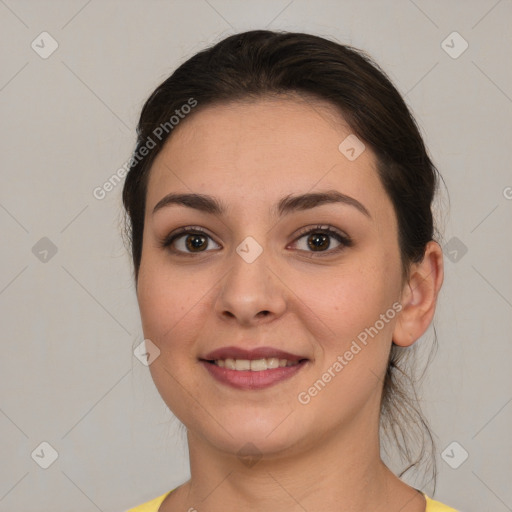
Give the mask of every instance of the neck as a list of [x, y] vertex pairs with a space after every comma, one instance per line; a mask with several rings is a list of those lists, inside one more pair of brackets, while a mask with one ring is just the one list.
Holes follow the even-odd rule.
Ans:
[[313, 510], [354, 512], [365, 510], [379, 511], [396, 502], [396, 497], [392, 497], [399, 485], [402, 490], [405, 485], [394, 476], [382, 462], [380, 456], [377, 422], [355, 425], [347, 431], [326, 433], [317, 444], [306, 447], [295, 447], [288, 449], [286, 454], [275, 454], [256, 460], [243, 462], [235, 455], [222, 452], [202, 438], [189, 431], [188, 435], [191, 477], [186, 485], [187, 491], [186, 502], [188, 507], [217, 512], [228, 510], [250, 510], [255, 512], [272, 510], [289, 511], [302, 509]]

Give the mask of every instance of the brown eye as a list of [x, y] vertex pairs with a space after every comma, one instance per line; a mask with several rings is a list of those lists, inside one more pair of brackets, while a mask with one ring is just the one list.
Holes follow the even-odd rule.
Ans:
[[162, 242], [161, 246], [165, 248], [169, 248], [172, 252], [190, 255], [190, 254], [206, 252], [210, 245], [210, 241], [217, 246], [216, 249], [221, 247], [213, 241], [211, 237], [202, 230], [198, 228], [188, 228], [180, 231], [169, 236]]
[[197, 250], [201, 251], [205, 249], [208, 245], [207, 239], [204, 235], [196, 234], [188, 234], [185, 239], [185, 244], [186, 248], [192, 252], [194, 252]]
[[312, 250], [323, 249], [329, 249], [330, 243], [329, 236], [321, 233], [314, 233], [309, 235], [307, 241], [308, 241], [308, 245]]
[[[318, 226], [315, 228], [310, 228], [303, 231], [294, 244], [301, 251], [313, 253], [321, 253], [317, 255], [323, 255], [324, 252], [328, 255], [339, 252], [346, 247], [352, 246], [352, 241], [348, 236], [344, 235], [328, 226]], [[332, 243], [332, 239], [334, 239], [337, 245], [331, 249]], [[300, 241], [305, 238], [305, 243]]]

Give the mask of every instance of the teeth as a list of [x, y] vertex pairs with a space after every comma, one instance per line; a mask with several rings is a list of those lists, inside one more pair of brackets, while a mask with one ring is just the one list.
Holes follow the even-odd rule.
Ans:
[[214, 362], [217, 366], [233, 370], [248, 371], [246, 370], [259, 371], [281, 367], [293, 366], [299, 363], [296, 361], [289, 361], [285, 359], [272, 358], [253, 360], [248, 360], [228, 358], [224, 360], [215, 360]]
[[234, 362], [236, 371], [237, 370], [250, 370], [251, 368], [251, 362], [248, 360], [235, 360]]

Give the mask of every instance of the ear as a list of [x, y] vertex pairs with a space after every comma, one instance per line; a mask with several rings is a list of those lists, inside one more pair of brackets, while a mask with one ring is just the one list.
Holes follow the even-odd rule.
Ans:
[[435, 312], [438, 294], [442, 285], [444, 276], [442, 249], [436, 241], [431, 241], [427, 244], [424, 256], [421, 262], [412, 264], [410, 271], [410, 278], [403, 288], [400, 301], [402, 305], [393, 333], [393, 344], [405, 347], [412, 345], [427, 329], [431, 322]]

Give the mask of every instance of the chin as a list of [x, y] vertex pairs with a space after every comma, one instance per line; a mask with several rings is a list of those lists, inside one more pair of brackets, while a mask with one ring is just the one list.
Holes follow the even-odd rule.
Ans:
[[207, 438], [209, 443], [219, 450], [231, 455], [236, 455], [242, 462], [246, 459], [251, 460], [259, 459], [263, 456], [270, 458], [278, 458], [296, 447], [307, 434], [302, 423], [300, 432], [292, 430], [295, 424], [283, 420], [287, 415], [279, 415], [265, 418], [261, 418], [257, 421], [237, 421], [225, 425], [227, 432], [220, 427], [213, 432], [211, 421], [208, 426], [203, 426], [208, 430], [202, 430], [202, 437]]

